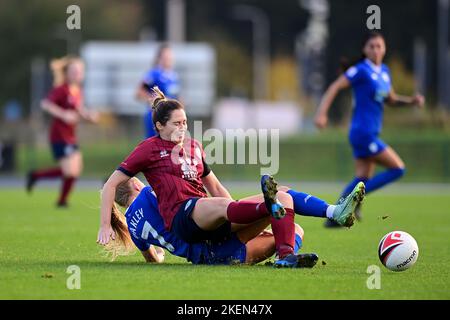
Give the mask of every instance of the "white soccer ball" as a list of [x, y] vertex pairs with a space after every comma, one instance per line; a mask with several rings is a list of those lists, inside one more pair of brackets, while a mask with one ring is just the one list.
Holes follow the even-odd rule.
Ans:
[[394, 231], [385, 235], [381, 240], [378, 247], [378, 256], [383, 265], [390, 270], [395, 271], [403, 271], [408, 269], [414, 265], [417, 260], [419, 253], [419, 249], [416, 240], [408, 233], [401, 231]]

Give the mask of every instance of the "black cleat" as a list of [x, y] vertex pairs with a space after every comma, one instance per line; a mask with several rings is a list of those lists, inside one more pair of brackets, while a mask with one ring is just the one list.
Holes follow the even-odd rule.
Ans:
[[273, 267], [278, 268], [311, 268], [315, 266], [319, 258], [316, 254], [312, 253], [307, 253], [305, 254], [290, 254], [285, 257], [281, 259], [278, 259], [274, 262]]
[[303, 254], [298, 254], [297, 257], [298, 262], [297, 264], [297, 268], [311, 268], [315, 266], [318, 261], [319, 258], [317, 254], [313, 253], [307, 253]]
[[68, 208], [69, 206], [67, 202], [58, 202], [56, 205], [57, 208], [61, 208], [65, 209], [63, 208]]

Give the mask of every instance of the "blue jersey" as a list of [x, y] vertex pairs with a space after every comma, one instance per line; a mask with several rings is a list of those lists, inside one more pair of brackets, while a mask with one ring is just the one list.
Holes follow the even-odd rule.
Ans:
[[345, 73], [346, 78], [350, 81], [353, 91], [354, 105], [350, 131], [350, 135], [355, 134], [362, 134], [368, 136], [378, 136], [382, 129], [383, 115], [383, 107], [385, 99], [387, 98], [391, 89], [391, 78], [389, 68], [384, 64], [378, 67], [366, 59], [348, 69]]
[[[178, 76], [176, 72], [169, 70], [165, 70], [158, 66], [157, 66], [146, 73], [142, 82], [148, 90], [154, 86], [158, 86], [159, 88], [168, 98], [177, 99], [179, 95], [179, 89], [180, 89]], [[148, 138], [155, 136], [157, 133], [154, 127], [152, 117], [152, 111], [150, 107], [147, 113], [144, 118], [145, 132], [145, 137]]]
[[179, 79], [177, 73], [171, 70], [165, 70], [158, 66], [146, 72], [143, 81], [144, 84], [149, 87], [158, 86], [161, 91], [169, 98], [174, 99], [178, 99], [180, 87], [179, 83]]
[[156, 195], [152, 194], [152, 189], [148, 186], [143, 189], [127, 210], [125, 214], [129, 232], [134, 243], [139, 250], [144, 251], [149, 250], [150, 244], [167, 249], [170, 253], [188, 260], [194, 263], [200, 263], [205, 253], [206, 247], [202, 244], [189, 244], [177, 237], [174, 233], [167, 231], [164, 227], [164, 221], [159, 213]]
[[176, 234], [165, 229], [163, 219], [159, 212], [157, 198], [152, 192], [152, 188], [149, 186], [143, 188], [139, 194], [127, 210], [125, 214], [129, 232], [132, 240], [138, 249], [142, 251], [148, 250], [151, 244], [166, 249], [172, 254], [184, 258], [195, 264], [228, 264], [236, 262], [244, 263], [246, 258], [246, 245], [239, 241], [235, 234], [232, 234], [231, 238], [221, 243], [203, 242], [190, 244], [179, 238]]

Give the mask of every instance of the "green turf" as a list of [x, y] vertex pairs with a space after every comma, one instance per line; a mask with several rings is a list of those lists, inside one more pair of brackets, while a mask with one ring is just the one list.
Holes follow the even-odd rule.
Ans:
[[[193, 266], [178, 258], [168, 256], [164, 265], [145, 264], [139, 254], [120, 258], [112, 263], [101, 256], [101, 252], [95, 242], [99, 219], [99, 196], [97, 191], [78, 190], [73, 194], [71, 208], [67, 210], [58, 210], [53, 207], [56, 194], [54, 190], [37, 190], [30, 198], [21, 190], [0, 190], [0, 299], [224, 299], [450, 299], [450, 217], [449, 213], [450, 197], [443, 195], [426, 196], [414, 195], [409, 196], [375, 195], [368, 197], [364, 209], [364, 221], [350, 230], [329, 230], [323, 228], [319, 219], [301, 217], [296, 220], [304, 227], [306, 234], [303, 252], [316, 252], [321, 258], [315, 269], [278, 270], [264, 265], [252, 266]], [[419, 244], [420, 252], [418, 262], [412, 269], [396, 274], [383, 268], [378, 260], [377, 253], [378, 242], [383, 235], [391, 230], [403, 230], [412, 234]], [[365, 284], [369, 275], [365, 272], [370, 264], [382, 267], [380, 290], [368, 290]], [[78, 265], [81, 269], [81, 290], [69, 290], [66, 286], [67, 275], [66, 270], [69, 265]], [[328, 200], [333, 200], [334, 195], [323, 195]]]

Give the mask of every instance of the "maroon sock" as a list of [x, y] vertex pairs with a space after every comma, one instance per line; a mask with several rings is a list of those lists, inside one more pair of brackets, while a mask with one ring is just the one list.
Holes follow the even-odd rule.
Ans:
[[76, 178], [72, 177], [64, 177], [62, 185], [60, 197], [58, 201], [58, 204], [64, 204], [67, 202], [67, 198], [72, 188], [74, 183], [76, 180]]
[[279, 258], [282, 258], [289, 254], [294, 253], [295, 237], [295, 227], [294, 220], [295, 214], [293, 209], [286, 208], [286, 214], [283, 218], [278, 220], [272, 217], [271, 220], [272, 231], [275, 239], [276, 252], [278, 253]]
[[242, 224], [246, 224], [254, 222], [262, 218], [266, 217], [270, 215], [264, 203], [258, 203], [247, 201], [234, 201], [229, 204], [227, 208], [227, 216], [229, 221], [233, 223]]
[[48, 178], [54, 178], [61, 177], [62, 175], [62, 170], [58, 167], [59, 168], [54, 168], [39, 170], [33, 172], [32, 177], [37, 180], [39, 179]]

